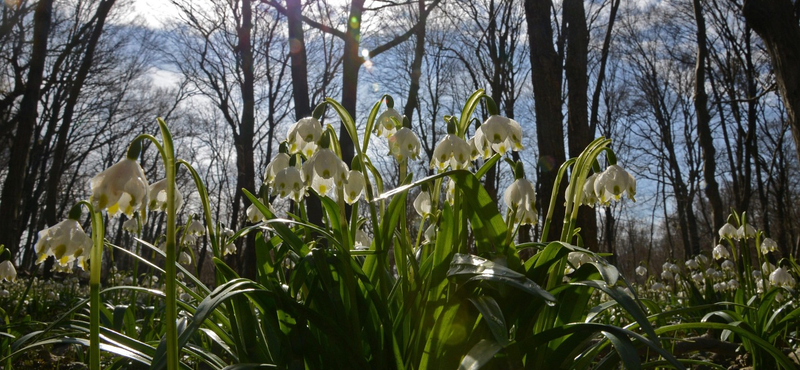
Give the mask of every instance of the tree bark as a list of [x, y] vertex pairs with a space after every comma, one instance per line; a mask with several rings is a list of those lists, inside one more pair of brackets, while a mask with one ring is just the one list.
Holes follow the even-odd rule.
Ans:
[[[253, 54], [251, 42], [252, 20], [252, 13], [251, 0], [242, 0], [242, 23], [238, 30], [238, 48], [240, 66], [243, 76], [243, 82], [241, 86], [242, 100], [242, 116], [239, 128], [239, 134], [236, 142], [238, 175], [237, 182], [237, 193], [244, 187], [252, 193], [256, 193], [255, 184], [255, 178], [253, 141], [255, 121], [255, 108]], [[244, 257], [243, 276], [252, 279], [256, 278], [256, 262], [254, 234], [248, 236], [246, 246], [243, 252]], [[245, 209], [250, 203], [247, 197], [241, 196]]]
[[716, 177], [716, 152], [710, 127], [711, 117], [707, 106], [708, 96], [705, 90], [705, 71], [708, 52], [706, 41], [706, 25], [700, 0], [693, 0], [693, 7], [696, 24], [697, 52], [695, 70], [694, 103], [697, 124], [698, 140], [702, 150], [703, 162], [703, 176], [705, 183], [705, 193], [711, 208], [713, 230], [718, 230], [725, 224], [725, 219], [723, 206]]
[[762, 39], [770, 56], [772, 66], [775, 72], [778, 87], [785, 106], [790, 123], [798, 159], [800, 159], [800, 71], [797, 67], [797, 62], [800, 58], [800, 26], [794, 12], [793, 3], [789, 0], [745, 0], [743, 8], [743, 14], [747, 23]]
[[[360, 27], [364, 4], [364, 0], [353, 0], [350, 7], [349, 20], [345, 34], [343, 56], [343, 76], [341, 104], [350, 114], [356, 120], [357, 87], [359, 71], [363, 60], [359, 55], [360, 37]], [[346, 129], [344, 123], [340, 123], [340, 130], [339, 139], [342, 155], [342, 159], [346, 164], [350, 165], [354, 156], [354, 143]]]
[[[537, 192], [537, 201], [543, 211], [548, 209], [558, 169], [565, 160], [563, 122], [561, 93], [561, 61], [553, 46], [553, 35], [550, 10], [553, 3], [549, 0], [527, 0], [525, 4], [525, 12], [528, 29], [534, 98], [534, 106], [537, 124], [537, 141], [539, 149], [539, 157]], [[558, 239], [560, 235], [564, 216], [564, 207], [555, 206], [548, 240]], [[567, 181], [563, 181], [555, 202], [562, 202]]]
[[[590, 142], [590, 129], [588, 119], [588, 49], [589, 33], [587, 29], [584, 9], [582, 0], [564, 0], [563, 13], [566, 31], [567, 52], [565, 59], [565, 73], [568, 90], [567, 96], [568, 118], [568, 144], [570, 157], [577, 157]], [[588, 249], [597, 251], [597, 220], [595, 210], [587, 206], [581, 206], [577, 218], [577, 224], [580, 228], [584, 245]]]
[[44, 218], [48, 226], [55, 225], [59, 216], [57, 212], [57, 201], [60, 194], [59, 190], [67, 148], [67, 142], [77, 102], [94, 59], [94, 54], [101, 35], [102, 35], [105, 21], [116, 0], [107, 0], [100, 3], [95, 14], [96, 24], [87, 43], [83, 58], [77, 74], [71, 86], [64, 110], [61, 126], [59, 127], [57, 140], [53, 155], [53, 160], [49, 178], [46, 187], [45, 211]]
[[423, 26], [418, 28], [415, 37], [416, 41], [414, 55], [411, 66], [410, 77], [410, 84], [409, 91], [403, 113], [412, 123], [414, 109], [419, 109], [418, 101], [420, 84], [422, 62], [424, 58], [426, 29], [425, 25], [426, 19], [425, 5], [424, 0], [418, 0], [418, 10], [420, 18], [419, 22], [423, 23]]
[[38, 106], [47, 50], [48, 38], [51, 23], [53, 0], [42, 0], [37, 4], [34, 14], [34, 30], [28, 78], [17, 118], [17, 130], [11, 147], [8, 174], [2, 190], [2, 201], [0, 205], [0, 243], [4, 244], [11, 254], [15, 255], [18, 251], [21, 228], [18, 218], [21, 199], [24, 195], [23, 187], [28, 160], [29, 151], [34, 129], [38, 115]]
[[[300, 0], [286, 0], [288, 30], [290, 41], [290, 51], [292, 83], [295, 118], [299, 120], [312, 114], [308, 84], [307, 57], [305, 44]], [[311, 223], [318, 225], [322, 225], [322, 208], [320, 200], [315, 197], [309, 197], [305, 199], [308, 218]]]

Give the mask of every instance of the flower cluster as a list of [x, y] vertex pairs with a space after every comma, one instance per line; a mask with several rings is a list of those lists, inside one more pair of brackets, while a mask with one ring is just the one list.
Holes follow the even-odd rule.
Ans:
[[636, 181], [634, 177], [620, 166], [615, 164], [607, 167], [606, 170], [600, 173], [593, 174], [587, 178], [583, 188], [582, 204], [587, 205], [592, 207], [597, 204], [604, 206], [609, 205], [612, 199], [619, 201], [623, 195], [627, 194], [628, 198], [635, 202], [636, 186]]

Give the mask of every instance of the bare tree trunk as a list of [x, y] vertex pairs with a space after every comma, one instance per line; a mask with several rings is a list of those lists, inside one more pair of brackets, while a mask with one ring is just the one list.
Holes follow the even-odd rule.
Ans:
[[713, 230], [719, 230], [725, 223], [724, 211], [716, 177], [716, 152], [710, 127], [711, 117], [707, 108], [708, 96], [705, 90], [705, 71], [708, 52], [706, 41], [706, 25], [700, 0], [693, 0], [693, 5], [696, 24], [697, 52], [695, 71], [694, 102], [697, 124], [698, 140], [702, 150], [703, 160], [703, 176], [705, 183], [705, 192], [711, 208], [713, 224]]
[[[412, 123], [414, 109], [419, 109], [419, 93], [422, 63], [425, 50], [425, 46], [426, 26], [418, 27], [415, 37], [416, 41], [414, 55], [411, 66], [409, 93], [403, 113]], [[419, 22], [424, 24], [426, 21], [425, 5], [424, 0], [418, 0]]]
[[[558, 169], [565, 160], [566, 155], [563, 143], [564, 134], [562, 125], [561, 76], [561, 60], [553, 46], [553, 35], [550, 16], [551, 0], [527, 0], [525, 4], [525, 9], [532, 70], [532, 79], [537, 127], [537, 140], [540, 158], [538, 168], [537, 201], [543, 211], [548, 209]], [[552, 218], [549, 240], [558, 239], [560, 235], [564, 216], [564, 208], [556, 205]], [[562, 202], [567, 181], [563, 181], [556, 202]]]
[[613, 27], [621, 0], [612, 0], [611, 11], [610, 9], [609, 20], [601, 52], [601, 59], [596, 84], [593, 92], [592, 99], [589, 134], [590, 138], [594, 138], [599, 122], [599, 112], [600, 96], [602, 91], [602, 87], [605, 79], [605, 72], [609, 53]]
[[70, 131], [74, 113], [80, 94], [93, 62], [96, 47], [103, 32], [105, 20], [116, 0], [107, 0], [100, 3], [95, 15], [96, 23], [91, 35], [87, 43], [83, 58], [77, 74], [71, 86], [64, 110], [62, 121], [58, 134], [56, 145], [54, 151], [50, 177], [46, 186], [45, 215], [45, 221], [49, 227], [57, 223], [57, 200], [60, 192], [58, 190], [61, 180], [67, 148], [67, 140]]
[[[341, 104], [350, 114], [356, 120], [357, 87], [359, 71], [363, 60], [359, 55], [360, 35], [360, 27], [364, 4], [364, 0], [353, 0], [350, 7], [349, 21], [344, 40], [342, 97]], [[354, 144], [353, 140], [347, 132], [343, 122], [340, 126], [339, 140], [342, 154], [342, 160], [349, 165], [354, 157]]]
[[[567, 32], [566, 36], [567, 48], [565, 63], [565, 73], [568, 90], [567, 96], [568, 118], [568, 144], [570, 157], [577, 157], [590, 142], [590, 129], [588, 119], [588, 103], [587, 99], [588, 87], [588, 47], [589, 35], [586, 25], [585, 13], [582, 0], [565, 0], [563, 8], [564, 21]], [[581, 206], [577, 218], [577, 224], [580, 228], [584, 245], [588, 249], [597, 251], [597, 222], [595, 210], [587, 206]]]
[[[252, 44], [251, 46], [252, 15], [251, 0], [242, 0], [242, 22], [238, 30], [238, 49], [242, 72], [244, 79], [241, 89], [243, 106], [238, 139], [236, 144], [237, 152], [237, 164], [239, 171], [237, 182], [237, 193], [244, 187], [252, 193], [256, 193], [255, 178], [253, 140], [254, 133], [255, 117], [254, 72]], [[256, 275], [255, 234], [252, 233], [248, 235], [243, 254], [245, 258], [242, 268], [243, 277], [254, 279]], [[247, 197], [241, 196], [245, 208], [251, 203]]]
[[33, 43], [27, 81], [19, 112], [16, 118], [17, 130], [11, 149], [8, 173], [2, 192], [2, 201], [0, 205], [0, 243], [5, 245], [11, 254], [15, 255], [18, 251], [21, 226], [18, 219], [21, 199], [25, 196], [23, 189], [30, 145], [38, 114], [38, 106], [47, 50], [48, 37], [51, 23], [53, 0], [41, 0], [37, 5], [34, 14], [34, 26]]
[[797, 62], [800, 58], [800, 26], [796, 17], [792, 2], [788, 0], [745, 0], [743, 8], [743, 14], [748, 25], [761, 36], [769, 54], [774, 69], [779, 90], [784, 103], [791, 126], [797, 155], [800, 160], [800, 71], [797, 67]]
[[[308, 85], [307, 56], [306, 52], [302, 19], [300, 0], [287, 0], [287, 19], [290, 42], [291, 72], [292, 80], [293, 98], [295, 113], [295, 118], [299, 120], [312, 114]], [[320, 200], [316, 197], [306, 197], [307, 214], [310, 222], [317, 225], [322, 225], [322, 208]]]

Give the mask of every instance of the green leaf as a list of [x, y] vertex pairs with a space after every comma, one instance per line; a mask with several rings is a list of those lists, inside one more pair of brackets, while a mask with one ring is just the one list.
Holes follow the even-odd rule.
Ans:
[[493, 341], [485, 339], [481, 339], [478, 343], [473, 346], [465, 356], [458, 368], [460, 370], [478, 370], [492, 360], [499, 351], [503, 349], [503, 346]]
[[447, 275], [463, 282], [478, 281], [488, 281], [500, 283], [514, 287], [535, 296], [550, 302], [555, 302], [556, 300], [554, 296], [526, 277], [522, 274], [483, 258], [467, 254], [456, 254], [453, 258]]
[[509, 342], [507, 325], [502, 310], [499, 305], [493, 297], [485, 295], [481, 295], [476, 298], [471, 298], [469, 299], [482, 315], [483, 320], [487, 325], [495, 338], [495, 342], [504, 346]]

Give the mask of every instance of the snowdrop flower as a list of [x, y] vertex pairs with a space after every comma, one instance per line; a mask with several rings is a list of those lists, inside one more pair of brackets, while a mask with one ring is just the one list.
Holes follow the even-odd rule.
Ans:
[[196, 244], [197, 239], [195, 235], [188, 233], [184, 233], [182, 236], [182, 241], [184, 245], [192, 245]]
[[225, 227], [224, 227], [221, 232], [221, 234], [228, 238], [233, 236], [235, 234], [233, 230], [229, 228]]
[[734, 270], [735, 266], [733, 262], [729, 260], [725, 260], [721, 265], [721, 267], [723, 270], [730, 271]]
[[464, 169], [469, 166], [471, 157], [471, 151], [469, 145], [465, 140], [453, 134], [448, 134], [439, 142], [434, 150], [432, 161], [430, 166], [441, 172], [445, 170], [448, 166], [452, 169]]
[[296, 202], [300, 202], [305, 196], [306, 192], [306, 188], [302, 173], [298, 168], [290, 166], [278, 172], [275, 177], [274, 182], [274, 191], [275, 189], [281, 198], [290, 197]]
[[365, 184], [364, 176], [361, 172], [354, 170], [350, 170], [347, 179], [347, 183], [344, 184], [344, 196], [345, 200], [348, 204], [352, 204], [358, 201], [364, 192]]
[[331, 179], [333, 180], [336, 186], [341, 186], [346, 183], [349, 172], [347, 165], [329, 148], [323, 148], [318, 151], [309, 162], [313, 162], [313, 178], [319, 177], [326, 180]]
[[247, 220], [251, 223], [256, 223], [264, 221], [266, 221], [266, 217], [263, 214], [255, 205], [256, 204], [252, 204], [247, 208], [246, 213]]
[[[712, 255], [715, 260], [725, 259], [730, 258], [730, 254], [726, 248], [723, 245], [719, 244], [714, 247], [714, 248], [712, 252]], [[720, 232], [722, 231], [721, 229]]]
[[0, 281], [4, 281], [15, 282], [17, 274], [16, 270], [10, 260], [7, 260], [0, 263]]
[[415, 210], [419, 216], [424, 217], [430, 215], [432, 210], [431, 201], [430, 195], [428, 191], [421, 191], [414, 200], [413, 205]]
[[424, 236], [424, 242], [425, 244], [430, 243], [435, 240], [436, 235], [437, 231], [435, 224], [431, 224], [426, 229], [423, 236]]
[[475, 160], [482, 157], [482, 158], [487, 159], [491, 156], [492, 152], [491, 145], [487, 140], [485, 135], [478, 135], [476, 130], [476, 135], [468, 140], [468, 144], [470, 148], [470, 156], [471, 160]]
[[223, 256], [230, 254], [235, 254], [237, 250], [237, 248], [235, 244], [231, 242], [231, 243], [226, 244], [223, 252]]
[[59, 299], [59, 294], [53, 291], [48, 291], [46, 295], [46, 300], [51, 301], [55, 301]]
[[515, 223], [522, 224], [536, 224], [538, 217], [535, 201], [536, 197], [535, 191], [531, 182], [523, 178], [515, 180], [505, 191], [504, 200], [506, 205], [510, 211], [514, 213], [515, 217]]
[[121, 212], [131, 217], [134, 211], [140, 208], [148, 194], [148, 183], [141, 167], [134, 159], [125, 158], [93, 177], [90, 182], [91, 192], [91, 203], [96, 211], [107, 209], [110, 216], [115, 216]]
[[570, 252], [568, 255], [568, 259], [569, 263], [577, 269], [581, 267], [585, 263], [589, 263], [593, 262], [592, 256], [583, 252]]
[[389, 135], [388, 143], [390, 154], [394, 156], [398, 162], [407, 159], [418, 159], [419, 157], [421, 144], [416, 134], [411, 129], [404, 127], [399, 130], [390, 136]]
[[139, 226], [138, 220], [135, 216], [131, 218], [130, 218], [124, 222], [122, 226], [124, 230], [130, 233], [134, 233], [138, 232]]
[[186, 228], [186, 232], [192, 235], [198, 235], [196, 236], [204, 235], [206, 230], [202, 223], [199, 219], [195, 219]]
[[730, 279], [732, 280], [728, 281], [727, 285], [730, 290], [735, 290], [739, 288], [739, 284], [737, 280], [735, 279]]
[[518, 151], [523, 149], [522, 142], [522, 130], [520, 125], [515, 120], [505, 117], [497, 115], [491, 115], [476, 131], [475, 135], [476, 139], [475, 142], [476, 147], [482, 139], [478, 141], [477, 137], [482, 136], [492, 145], [492, 149], [497, 153], [504, 154], [509, 150]]
[[704, 279], [702, 274], [700, 273], [696, 273], [692, 274], [692, 280], [694, 280], [697, 284], [701, 284], [702, 283]]
[[287, 135], [287, 141], [289, 145], [289, 154], [301, 153], [307, 158], [311, 157], [317, 149], [317, 143], [321, 137], [323, 132], [322, 126], [316, 118], [310, 117], [306, 117], [293, 124], [289, 129]]
[[184, 251], [185, 252], [181, 252], [178, 258], [178, 263], [187, 265], [192, 263], [192, 261], [191, 257], [188, 253]]
[[762, 254], [767, 254], [771, 252], [775, 252], [777, 249], [777, 244], [773, 239], [769, 238], [765, 238], [762, 242], [760, 248]]
[[722, 238], [732, 239], [737, 237], [737, 231], [736, 227], [729, 223], [726, 223], [726, 224], [722, 226], [718, 232], [719, 236]]
[[[393, 108], [387, 108], [387, 110], [380, 114], [375, 123], [375, 131], [378, 135], [386, 138], [390, 138], [397, 130], [397, 124], [403, 122], [403, 119], [399, 112]], [[394, 118], [395, 120], [391, 119]]]
[[595, 183], [599, 174], [595, 173], [586, 178], [583, 189], [583, 195], [582, 199], [581, 204], [593, 207], [600, 201], [594, 189]]
[[672, 272], [668, 270], [664, 270], [661, 274], [661, 278], [664, 280], [673, 280], [674, 278], [674, 276]]
[[736, 232], [736, 237], [741, 240], [741, 239], [752, 238], [755, 236], [756, 232], [755, 228], [749, 224], [743, 224]]
[[[8, 290], [4, 289], [2, 290], [0, 290], [0, 298], [8, 298], [10, 296], [10, 292]], [[16, 306], [14, 305], [12, 304], [12, 306]]]
[[[148, 207], [151, 210], [166, 212], [167, 204], [167, 185], [166, 178], [153, 183], [149, 188], [148, 195], [149, 200]], [[180, 192], [176, 187], [175, 192], [175, 209], [179, 210], [183, 203], [183, 199]]]
[[449, 179], [448, 182], [446, 192], [446, 199], [449, 204], [452, 205], [454, 204], [455, 196], [455, 182], [451, 179]]
[[782, 267], [779, 267], [770, 274], [769, 279], [770, 284], [776, 286], [780, 286], [784, 287], [793, 288], [795, 284], [795, 280], [787, 270]]
[[710, 267], [705, 271], [706, 276], [713, 277], [715, 275], [716, 271], [714, 268]]
[[88, 254], [92, 247], [92, 239], [86, 234], [77, 220], [71, 219], [67, 219], [49, 228], [39, 231], [37, 241], [34, 248], [38, 256], [36, 264], [40, 264], [49, 256], [54, 256], [58, 265], [62, 267], [69, 267], [69, 264], [80, 257], [80, 267], [85, 269], [83, 262]]
[[635, 272], [640, 276], [645, 276], [647, 273], [647, 268], [641, 265], [635, 269]]
[[658, 282], [656, 282], [651, 286], [651, 290], [655, 292], [659, 292], [664, 290], [665, 288], [663, 284]]
[[760, 270], [753, 270], [752, 273], [751, 273], [754, 279], [760, 279], [762, 278], [762, 274]]
[[764, 273], [771, 274], [776, 269], [774, 265], [767, 261], [766, 261], [762, 263], [761, 269]]
[[686, 267], [693, 270], [699, 268], [699, 264], [694, 259], [690, 259], [686, 261], [685, 262]]
[[611, 165], [604, 171], [597, 176], [594, 183], [594, 190], [600, 204], [605, 205], [609, 204], [612, 197], [617, 200], [620, 200], [622, 195], [626, 193], [631, 200], [635, 202], [636, 186], [635, 178], [618, 165]]
[[709, 262], [709, 260], [707, 256], [701, 254], [696, 256], [695, 256], [694, 260], [701, 266], [704, 266], [708, 264]]
[[286, 153], [278, 153], [270, 162], [266, 167], [265, 172], [264, 183], [270, 186], [273, 186], [274, 181], [276, 174], [286, 168], [290, 166], [290, 156]]

